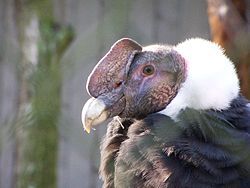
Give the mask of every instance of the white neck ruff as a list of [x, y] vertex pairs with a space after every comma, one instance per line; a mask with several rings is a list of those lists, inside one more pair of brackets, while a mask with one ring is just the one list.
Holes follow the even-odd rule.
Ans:
[[179, 44], [174, 48], [177, 52], [181, 54], [186, 61], [187, 65], [187, 76], [186, 80], [182, 85], [177, 95], [165, 109], [158, 113], [164, 114], [173, 118], [176, 118], [180, 110], [184, 109], [187, 107], [199, 110], [204, 110], [208, 109], [221, 110], [225, 109], [229, 107], [232, 100], [238, 96], [239, 92], [239, 82], [235, 68], [233, 64], [225, 55], [223, 49], [216, 44], [206, 40], [198, 38], [189, 39]]

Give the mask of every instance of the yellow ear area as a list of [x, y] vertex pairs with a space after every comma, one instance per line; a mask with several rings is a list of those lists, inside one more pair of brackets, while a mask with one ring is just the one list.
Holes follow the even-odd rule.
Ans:
[[97, 97], [102, 94], [106, 92], [111, 91], [116, 83], [118, 83], [124, 79], [126, 75], [126, 69], [127, 65], [133, 58], [136, 53], [137, 52], [141, 52], [142, 48], [138, 43], [131, 39], [127, 38], [123, 38], [123, 39], [118, 40], [111, 48], [107, 54], [100, 60], [93, 70], [88, 79], [87, 84], [87, 88], [90, 95], [94, 97]]

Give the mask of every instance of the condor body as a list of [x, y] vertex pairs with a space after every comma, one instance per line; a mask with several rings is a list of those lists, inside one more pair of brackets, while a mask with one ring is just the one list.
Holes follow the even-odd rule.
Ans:
[[133, 40], [125, 38], [117, 41], [95, 67], [88, 79], [87, 88], [92, 97], [85, 105], [82, 112], [82, 119], [84, 127], [87, 132], [108, 118], [116, 117], [109, 124], [101, 149], [101, 158], [100, 175], [104, 182], [103, 187], [144, 187], [148, 188], [155, 187], [179, 188], [204, 187], [246, 188], [250, 187], [250, 107], [249, 102], [239, 93], [239, 83], [233, 63], [225, 56], [223, 50], [216, 44], [206, 40], [197, 38], [187, 40], [175, 46], [159, 45], [154, 45], [143, 47]]

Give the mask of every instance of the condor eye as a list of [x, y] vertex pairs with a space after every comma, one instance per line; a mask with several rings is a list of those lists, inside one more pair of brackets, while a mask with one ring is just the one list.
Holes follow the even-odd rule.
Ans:
[[149, 76], [153, 74], [154, 74], [155, 71], [154, 66], [150, 65], [146, 65], [143, 69], [143, 74], [147, 76]]

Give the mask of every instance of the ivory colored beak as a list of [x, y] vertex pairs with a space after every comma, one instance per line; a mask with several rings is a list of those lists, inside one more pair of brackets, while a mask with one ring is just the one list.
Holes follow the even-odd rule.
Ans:
[[107, 108], [103, 101], [99, 99], [94, 98], [90, 98], [85, 104], [82, 110], [81, 118], [82, 118], [83, 127], [87, 133], [90, 133], [91, 129], [96, 126], [105, 121], [108, 117], [108, 111], [106, 110]]

